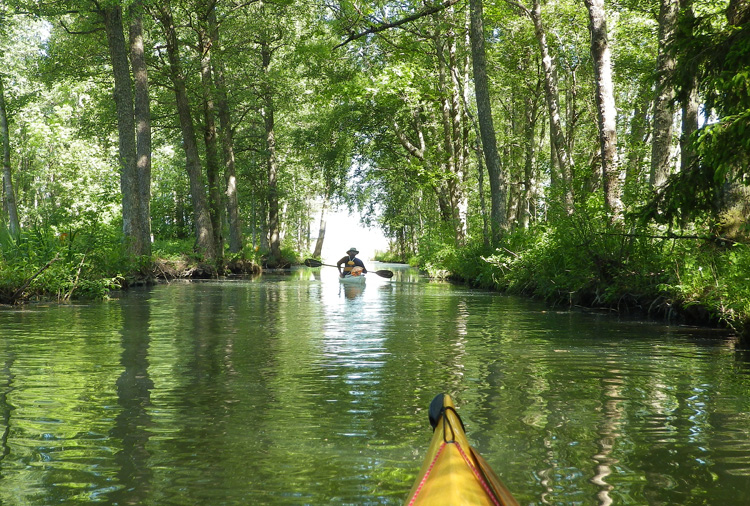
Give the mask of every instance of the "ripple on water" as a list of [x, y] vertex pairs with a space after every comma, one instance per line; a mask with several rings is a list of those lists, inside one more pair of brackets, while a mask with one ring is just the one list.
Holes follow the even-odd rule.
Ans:
[[524, 504], [704, 504], [707, 496], [716, 504], [732, 505], [750, 496], [750, 379], [748, 361], [724, 341], [710, 341], [681, 330], [549, 309], [534, 303], [448, 285], [416, 282], [379, 286], [375, 279], [356, 295], [342, 291], [336, 279], [307, 281], [287, 276], [249, 281], [172, 284], [122, 295], [122, 299], [101, 304], [0, 313], [0, 422], [7, 430], [0, 503], [37, 505], [60, 503], [177, 504], [400, 504], [417, 472], [430, 437], [425, 409], [435, 392], [453, 393], [472, 441]]

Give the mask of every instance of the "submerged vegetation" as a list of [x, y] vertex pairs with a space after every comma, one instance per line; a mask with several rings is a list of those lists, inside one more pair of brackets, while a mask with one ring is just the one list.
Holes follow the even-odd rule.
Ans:
[[44, 2], [7, 0], [0, 7], [0, 120], [3, 184], [0, 229], [0, 303], [49, 298], [103, 297], [112, 289], [181, 276], [201, 277], [287, 267], [308, 256], [321, 257], [327, 212], [336, 207], [359, 211], [366, 224], [377, 224], [392, 241], [383, 259], [410, 263], [481, 286], [540, 297], [556, 304], [595, 306], [673, 319], [725, 325], [747, 334], [750, 320], [750, 172], [749, 113], [750, 9], [745, 1], [682, 0], [643, 6], [643, 2], [458, 0], [436, 3], [374, 1], [365, 6], [345, 0], [329, 3], [306, 0], [238, 3], [222, 0], [122, 0]]

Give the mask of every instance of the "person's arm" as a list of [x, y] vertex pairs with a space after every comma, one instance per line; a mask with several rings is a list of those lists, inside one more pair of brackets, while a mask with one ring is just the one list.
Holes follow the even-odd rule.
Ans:
[[356, 259], [360, 261], [358, 263], [361, 268], [362, 266], [363, 272], [363, 273], [367, 273], [367, 270], [365, 266], [363, 261], [360, 259]]
[[347, 260], [347, 257], [344, 257], [338, 261], [336, 265], [338, 269], [340, 277], [343, 277], [343, 273], [341, 268], [342, 264], [345, 264]]

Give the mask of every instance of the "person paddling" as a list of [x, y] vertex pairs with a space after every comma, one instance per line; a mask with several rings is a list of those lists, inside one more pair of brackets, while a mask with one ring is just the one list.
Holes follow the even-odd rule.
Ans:
[[[355, 257], [359, 252], [356, 248], [352, 247], [347, 252], [347, 256], [344, 257], [337, 262], [337, 267], [342, 278], [348, 275], [358, 275], [361, 273], [367, 273], [367, 270], [362, 260]], [[342, 265], [344, 266], [343, 273], [342, 270]]]

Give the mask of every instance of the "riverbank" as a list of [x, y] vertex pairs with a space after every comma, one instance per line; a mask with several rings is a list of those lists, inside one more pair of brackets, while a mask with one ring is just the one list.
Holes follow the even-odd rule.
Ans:
[[161, 280], [188, 279], [208, 279], [226, 275], [255, 275], [262, 272], [261, 266], [252, 260], [237, 258], [227, 259], [218, 267], [189, 254], [182, 254], [150, 259], [143, 258], [129, 261], [121, 259], [117, 263], [101, 256], [88, 255], [65, 255], [58, 252], [49, 260], [35, 265], [29, 262], [3, 263], [0, 272], [0, 304], [10, 305], [39, 300], [55, 300], [63, 302], [75, 299], [103, 299], [113, 290], [155, 284]]
[[697, 235], [667, 236], [604, 233], [572, 234], [551, 229], [541, 229], [508, 237], [499, 247], [469, 246], [440, 256], [438, 260], [426, 261], [424, 267], [431, 273], [447, 273], [450, 278], [475, 286], [542, 299], [557, 306], [596, 308], [648, 319], [732, 329], [745, 342], [750, 342], [750, 251], [747, 244]]

